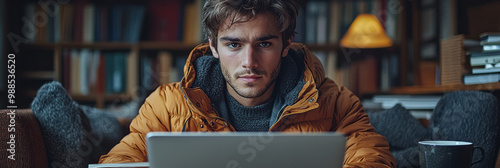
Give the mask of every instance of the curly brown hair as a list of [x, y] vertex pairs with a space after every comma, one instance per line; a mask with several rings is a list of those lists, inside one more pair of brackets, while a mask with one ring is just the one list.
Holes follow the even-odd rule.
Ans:
[[299, 8], [297, 4], [292, 0], [208, 0], [205, 4], [202, 10], [202, 18], [203, 28], [208, 38], [215, 42], [218, 34], [219, 29], [224, 22], [229, 18], [232, 22], [227, 26], [229, 27], [234, 24], [248, 21], [261, 12], [271, 12], [276, 16], [278, 23], [278, 30], [282, 33], [283, 41], [287, 40], [295, 34], [296, 20]]

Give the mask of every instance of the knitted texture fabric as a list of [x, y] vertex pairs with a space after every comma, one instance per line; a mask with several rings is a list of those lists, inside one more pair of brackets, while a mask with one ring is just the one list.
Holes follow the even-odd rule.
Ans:
[[69, 97], [59, 82], [52, 82], [42, 86], [38, 91], [37, 95], [31, 105], [33, 113], [37, 118], [40, 124], [44, 141], [47, 151], [47, 155], [49, 162], [49, 166], [54, 167], [85, 167], [89, 164], [87, 152], [83, 147], [85, 133], [91, 130], [84, 130], [84, 128], [89, 129], [88, 120], [79, 109], [77, 104]]
[[121, 125], [115, 117], [111, 112], [99, 109], [92, 107], [81, 105], [79, 107], [84, 113], [87, 118], [88, 118], [91, 129], [91, 131], [86, 133], [85, 137], [88, 142], [92, 145], [92, 149], [89, 155], [89, 163], [97, 163], [101, 155], [107, 154], [116, 144], [118, 144], [123, 137]]
[[418, 141], [427, 140], [431, 138], [429, 130], [421, 125], [419, 121], [410, 114], [409, 111], [400, 104], [396, 104], [393, 108], [379, 112], [368, 112], [371, 124], [376, 130], [376, 132], [386, 137], [389, 143], [391, 152], [395, 158], [398, 164], [398, 167], [419, 167], [419, 156]]
[[[436, 107], [432, 116], [429, 129], [432, 130], [432, 140], [454, 140], [472, 142], [476, 146], [482, 147], [485, 151], [485, 159], [471, 167], [474, 168], [495, 167], [499, 146], [499, 112], [497, 98], [490, 93], [478, 91], [461, 91], [455, 92], [446, 93]], [[473, 161], [478, 160], [481, 153], [475, 150]]]
[[265, 132], [269, 130], [269, 124], [273, 106], [273, 98], [260, 105], [252, 107], [246, 107], [242, 105], [235, 99], [226, 91], [226, 100], [229, 112], [230, 123], [233, 123], [233, 125], [236, 130], [237, 131], [254, 132], [258, 131]]
[[409, 111], [400, 104], [396, 104], [393, 108], [380, 112], [368, 112], [371, 124], [376, 128], [376, 132], [386, 137], [390, 144], [390, 151], [406, 149], [418, 145], [418, 142], [422, 140], [426, 140], [430, 139], [430, 132], [425, 127], [421, 125], [419, 121], [411, 115]]
[[32, 110], [40, 124], [49, 162], [49, 166], [54, 167], [88, 167], [88, 163], [97, 163], [100, 156], [107, 153], [123, 137], [120, 124], [112, 114], [101, 110], [86, 106], [82, 106], [71, 99], [59, 82], [51, 82], [44, 85], [38, 90], [37, 95], [31, 105]]

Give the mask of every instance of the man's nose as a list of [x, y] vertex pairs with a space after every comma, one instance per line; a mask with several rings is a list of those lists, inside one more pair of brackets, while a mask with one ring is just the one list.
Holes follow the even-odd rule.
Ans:
[[250, 46], [251, 47], [246, 47], [244, 52], [243, 55], [242, 66], [245, 68], [253, 69], [257, 67], [258, 67], [258, 61], [256, 53], [254, 48]]

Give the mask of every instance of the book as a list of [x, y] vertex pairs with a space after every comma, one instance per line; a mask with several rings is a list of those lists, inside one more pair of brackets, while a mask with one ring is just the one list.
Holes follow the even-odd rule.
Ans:
[[184, 76], [184, 68], [187, 61], [188, 56], [176, 56], [175, 59], [175, 63], [174, 72], [171, 73], [171, 77], [170, 81], [172, 82], [176, 82], [181, 81]]
[[140, 83], [141, 87], [147, 90], [151, 90], [155, 88], [156, 87], [154, 84], [153, 79], [154, 81], [153, 68], [153, 58], [149, 56], [145, 55], [141, 55], [140, 60]]
[[493, 63], [497, 63], [500, 62], [500, 51], [495, 51], [497, 52], [469, 52], [470, 58], [470, 65], [473, 66], [480, 66]]
[[389, 109], [393, 107], [398, 103], [410, 110], [419, 110], [434, 109], [437, 105], [440, 100], [441, 100], [442, 96], [424, 95], [376, 95], [372, 97], [371, 101], [375, 103], [381, 103], [382, 108], [385, 109]]
[[26, 31], [27, 35], [27, 38], [30, 43], [34, 43], [36, 38], [36, 33], [37, 29], [34, 23], [35, 7], [35, 3], [28, 3], [25, 7], [25, 17], [23, 20], [26, 24], [27, 29], [22, 31]]
[[500, 32], [488, 32], [480, 34], [480, 38], [481, 42], [487, 43], [492, 42], [500, 42]]
[[329, 52], [328, 51], [328, 56], [326, 60], [327, 61], [326, 63], [325, 72], [325, 76], [333, 80], [336, 78], [337, 64], [337, 59], [338, 55], [337, 52], [333, 51]]
[[499, 82], [500, 80], [500, 73], [491, 73], [489, 74], [480, 74], [464, 75], [463, 80], [464, 84], [468, 85], [473, 84], [481, 84]]
[[128, 9], [133, 10], [129, 12], [133, 13], [132, 14], [129, 22], [127, 23], [131, 26], [130, 27], [128, 34], [128, 40], [126, 40], [127, 42], [136, 43], [140, 40], [141, 28], [142, 28], [145, 12], [145, 8], [144, 6], [140, 6], [134, 5], [136, 6], [132, 6]]
[[201, 19], [201, 9], [203, 5], [201, 0], [195, 0], [192, 2], [188, 2], [185, 6], [185, 12], [184, 16], [185, 20], [184, 23], [183, 42], [189, 44], [196, 44], [200, 43], [202, 38], [201, 31]]
[[164, 51], [160, 52], [159, 52], [157, 57], [158, 63], [158, 70], [157, 68], [158, 74], [157, 72], [160, 86], [161, 85], [163, 84], [167, 84], [172, 81], [170, 81], [170, 71], [172, 67], [173, 61], [173, 57], [171, 53]]
[[80, 89], [79, 93], [83, 95], [88, 95], [89, 93], [89, 79], [90, 61], [91, 53], [90, 49], [84, 49], [80, 50], [79, 70], [79, 78], [80, 85], [79, 83]]
[[70, 60], [71, 54], [69, 49], [64, 49], [63, 52], [62, 56], [63, 76], [63, 85], [67, 92], [71, 91], [70, 90], [71, 84], [70, 86], [70, 81], [71, 73], [70, 75], [71, 65], [71, 58]]
[[485, 52], [496, 51], [500, 51], [500, 44], [495, 44], [497, 45], [483, 45], [483, 51]]
[[476, 68], [472, 69], [472, 74], [478, 74], [493, 73], [500, 73], [500, 68], [488, 68], [490, 69], [482, 68]]
[[118, 5], [116, 6], [111, 7], [110, 12], [110, 19], [112, 20], [107, 22], [111, 23], [111, 24], [108, 29], [108, 41], [116, 42], [121, 41], [122, 41], [122, 31], [124, 30], [122, 22], [124, 21], [123, 18], [124, 5]]
[[67, 42], [72, 41], [73, 37], [72, 35], [73, 27], [73, 22], [72, 22], [74, 17], [73, 14], [74, 12], [73, 5], [68, 3], [69, 4], [62, 4], [60, 7], [60, 21], [61, 19], [60, 28], [60, 35], [61, 33], [60, 41], [63, 42]]
[[317, 25], [318, 20], [319, 2], [315, 1], [309, 1], [306, 6], [306, 17], [305, 21], [306, 25], [305, 30], [306, 30], [305, 39], [305, 43], [309, 44], [313, 44], [316, 43], [317, 39], [317, 30], [318, 23]]
[[329, 30], [330, 28], [329, 35], [329, 42], [332, 43], [338, 43], [340, 39], [340, 27], [341, 25], [339, 24], [341, 20], [342, 9], [341, 2], [337, 1], [333, 1], [331, 2], [330, 3], [330, 17]]
[[[45, 31], [46, 36], [46, 40], [43, 42], [48, 43], [54, 43], [54, 37], [55, 31], [54, 33], [55, 25], [55, 19], [54, 15], [48, 15], [46, 25], [46, 33]], [[54, 6], [55, 9], [58, 6]], [[46, 10], [45, 8], [44, 10]]]
[[104, 64], [105, 70], [105, 93], [113, 93], [113, 78], [114, 64], [115, 58], [114, 60], [115, 54], [114, 52], [109, 52], [104, 55], [105, 62], [105, 66]]
[[80, 63], [79, 65], [80, 60], [79, 51], [76, 49], [72, 49], [70, 55], [71, 63], [70, 68], [71, 66], [70, 73], [70, 90], [71, 88], [70, 93], [75, 94], [79, 94], [80, 92], [80, 69]]
[[306, 31], [306, 13], [305, 15], [306, 10], [304, 8], [300, 8], [298, 12], [298, 14], [296, 20], [296, 26], [295, 30], [296, 34], [293, 39], [294, 42], [305, 43]]
[[95, 89], [95, 93], [100, 94], [104, 94], [105, 92], [106, 73], [105, 69], [105, 55], [104, 53], [100, 53], [99, 56], [99, 64], [97, 69], [97, 73]]
[[316, 34], [316, 43], [319, 44], [326, 44], [328, 41], [328, 37], [329, 37], [328, 33], [329, 25], [328, 20], [329, 22], [329, 6], [327, 1], [319, 1], [317, 5], [318, 10], [317, 17], [317, 23], [316, 29], [317, 27]]
[[92, 4], [86, 4], [83, 10], [83, 38], [83, 42], [87, 43], [91, 43], [94, 42], [95, 31], [94, 27], [95, 19], [95, 6]]
[[76, 42], [83, 42], [84, 28], [84, 10], [87, 3], [86, 0], [76, 0], [74, 4], [74, 13], [72, 23], [73, 21], [73, 41]]
[[101, 52], [98, 50], [94, 50], [92, 51], [91, 51], [89, 63], [88, 67], [89, 67], [88, 83], [89, 93], [94, 93], [96, 92], [98, 76], [98, 72], [100, 64], [100, 58]]
[[126, 73], [130, 71], [127, 70], [127, 64], [128, 66], [127, 59], [127, 53], [123, 52], [116, 52], [115, 55], [113, 63], [113, 75], [111, 79], [112, 79], [112, 93], [123, 93], [126, 91], [127, 87], [127, 78]]
[[178, 34], [181, 14], [181, 4], [179, 0], [161, 1], [163, 0], [150, 0], [148, 6], [147, 14], [150, 19], [149, 26], [149, 39], [153, 41], [178, 41], [178, 36], [182, 36], [182, 34]]
[[108, 7], [104, 6], [100, 6], [99, 10], [98, 11], [99, 14], [96, 14], [100, 17], [97, 19], [99, 22], [97, 25], [99, 26], [95, 28], [99, 30], [96, 33], [96, 37], [98, 37], [94, 40], [99, 41], [107, 41], [108, 23]]
[[351, 24], [354, 20], [356, 16], [354, 15], [353, 14], [353, 1], [342, 1], [342, 15], [341, 20], [339, 24], [341, 25], [340, 30], [340, 37], [343, 37], [347, 31]]
[[138, 78], [139, 73], [138, 70], [138, 63], [137, 63], [139, 51], [135, 49], [134, 49], [128, 53], [123, 53], [122, 57], [123, 63], [119, 66], [121, 67], [123, 82], [122, 80], [123, 85], [123, 89], [120, 90], [125, 91], [126, 88], [126, 92], [130, 95], [134, 96], [137, 92], [137, 87], [139, 83]]

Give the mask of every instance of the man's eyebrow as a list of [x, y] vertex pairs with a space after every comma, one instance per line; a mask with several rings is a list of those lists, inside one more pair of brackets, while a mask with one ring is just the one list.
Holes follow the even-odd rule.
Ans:
[[242, 40], [236, 37], [232, 37], [224, 36], [225, 37], [221, 37], [220, 40], [221, 41], [230, 41], [237, 42], [241, 42]]
[[278, 39], [278, 36], [274, 35], [266, 35], [268, 36], [259, 37], [255, 40], [258, 41], [264, 41], [272, 39]]
[[[240, 42], [245, 41], [239, 38], [235, 37], [233, 37], [225, 36], [220, 38], [220, 41], [227, 41], [236, 42]], [[259, 41], [264, 41], [272, 39], [278, 39], [278, 36], [274, 35], [265, 35], [267, 36], [258, 37], [254, 40]]]

